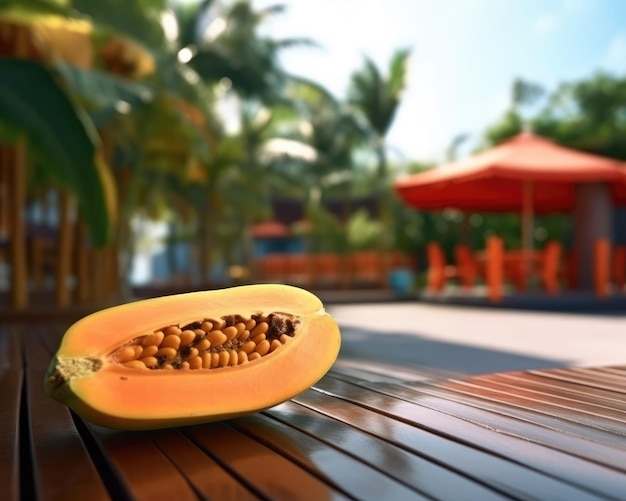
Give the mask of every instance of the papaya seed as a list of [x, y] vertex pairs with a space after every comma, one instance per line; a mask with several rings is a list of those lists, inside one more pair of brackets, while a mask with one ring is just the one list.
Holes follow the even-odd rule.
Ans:
[[268, 315], [255, 314], [247, 318], [240, 315], [230, 315], [217, 319], [205, 319], [191, 322], [181, 327], [177, 324], [169, 325], [150, 333], [138, 337], [116, 349], [109, 355], [109, 359], [130, 369], [169, 370], [194, 370], [233, 367], [257, 360], [280, 349], [292, 337], [296, 335], [296, 327], [299, 321], [295, 316], [282, 313], [272, 313]]

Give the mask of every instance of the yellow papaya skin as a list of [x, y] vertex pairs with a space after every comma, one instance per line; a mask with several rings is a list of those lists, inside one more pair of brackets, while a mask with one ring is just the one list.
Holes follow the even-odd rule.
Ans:
[[98, 425], [115, 429], [158, 429], [226, 419], [254, 413], [286, 401], [310, 387], [328, 371], [338, 356], [341, 340], [338, 326], [315, 295], [297, 287], [274, 284], [262, 284], [174, 295], [138, 301], [102, 310], [79, 320], [66, 332], [46, 374], [44, 385], [47, 394], [71, 408], [78, 415]]

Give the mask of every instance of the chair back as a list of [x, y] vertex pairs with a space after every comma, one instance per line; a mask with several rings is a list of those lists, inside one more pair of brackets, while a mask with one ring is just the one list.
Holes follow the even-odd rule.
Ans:
[[444, 267], [446, 263], [445, 255], [441, 246], [438, 242], [428, 242], [426, 250], [427, 252], [427, 258], [429, 266], [436, 267]]
[[432, 241], [427, 243], [426, 250], [426, 255], [428, 264], [427, 281], [427, 285], [429, 289], [436, 291], [442, 290], [445, 284], [445, 270], [446, 262], [444, 253], [441, 245], [437, 242]]
[[485, 268], [485, 276], [488, 289], [488, 296], [490, 301], [494, 303], [502, 301], [503, 289], [504, 267], [504, 247], [503, 238], [496, 236], [491, 236], [487, 238], [486, 246], [487, 260]]
[[473, 287], [479, 275], [479, 271], [478, 264], [470, 248], [465, 244], [459, 244], [455, 246], [454, 251], [457, 271], [461, 284], [465, 287]]
[[598, 238], [594, 244], [593, 261], [593, 267], [594, 287], [595, 293], [598, 298], [603, 299], [608, 296], [608, 287], [610, 279], [610, 260], [611, 246], [608, 238]]
[[541, 277], [544, 283], [544, 287], [549, 293], [554, 294], [559, 293], [559, 276], [562, 253], [562, 245], [559, 241], [551, 240], [546, 245], [543, 252], [542, 263]]

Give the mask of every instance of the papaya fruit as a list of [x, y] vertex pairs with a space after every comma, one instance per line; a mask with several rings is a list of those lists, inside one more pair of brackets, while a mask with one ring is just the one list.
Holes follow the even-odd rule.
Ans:
[[98, 425], [116, 429], [156, 429], [226, 419], [260, 411], [285, 401], [310, 387], [328, 371], [339, 354], [340, 332], [337, 324], [314, 294], [293, 286], [260, 283], [217, 290], [186, 293], [137, 301], [105, 309], [84, 317], [66, 331], [46, 373], [45, 390], [53, 398], [65, 404], [82, 417]]

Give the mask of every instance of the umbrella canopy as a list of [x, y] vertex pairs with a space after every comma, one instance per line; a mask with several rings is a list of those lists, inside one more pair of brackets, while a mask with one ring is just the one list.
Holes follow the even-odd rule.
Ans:
[[524, 132], [495, 147], [458, 162], [448, 164], [398, 180], [395, 184], [396, 191], [407, 204], [423, 210], [437, 210], [447, 208], [454, 208], [465, 211], [503, 212], [530, 211], [537, 213], [571, 212], [576, 204], [576, 185], [583, 183], [608, 183], [614, 205], [626, 205], [626, 169], [622, 163], [615, 160], [566, 148], [528, 132]]
[[273, 221], [265, 221], [254, 224], [251, 228], [251, 234], [255, 239], [266, 238], [285, 238], [290, 236], [289, 228], [281, 222], [272, 220]]

